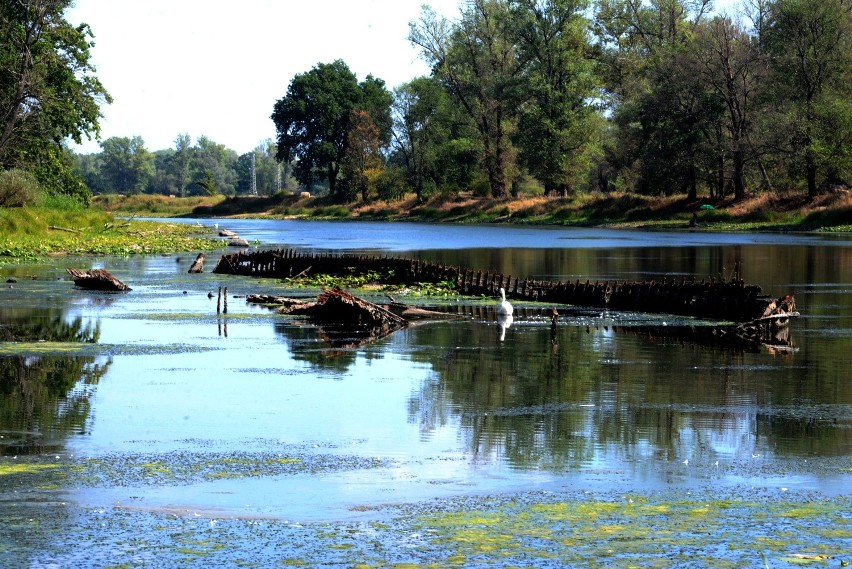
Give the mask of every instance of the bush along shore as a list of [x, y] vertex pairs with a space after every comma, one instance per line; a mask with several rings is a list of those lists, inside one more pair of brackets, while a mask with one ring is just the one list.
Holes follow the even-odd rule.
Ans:
[[141, 215], [165, 217], [229, 217], [372, 220], [470, 223], [512, 223], [545, 225], [626, 227], [630, 228], [738, 231], [852, 231], [852, 191], [841, 188], [824, 193], [812, 200], [800, 193], [773, 194], [759, 193], [737, 201], [688, 200], [681, 197], [654, 197], [625, 193], [590, 194], [569, 198], [548, 198], [540, 196], [521, 196], [511, 199], [495, 199], [463, 194], [434, 196], [419, 205], [413, 197], [392, 202], [368, 202], [336, 203], [325, 197], [284, 194], [255, 197], [246, 196], [230, 197], [221, 196], [181, 198], [147, 195], [133, 196], [105, 195], [95, 196], [93, 203], [95, 207], [116, 215]]

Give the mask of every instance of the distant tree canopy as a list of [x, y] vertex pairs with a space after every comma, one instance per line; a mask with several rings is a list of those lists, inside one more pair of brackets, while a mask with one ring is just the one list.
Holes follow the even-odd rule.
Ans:
[[15, 0], [0, 3], [0, 132], [0, 167], [30, 170], [45, 189], [53, 193], [69, 194], [83, 201], [88, 199], [88, 191], [73, 171], [73, 162], [61, 144], [68, 137], [78, 142], [99, 132], [100, 104], [112, 101], [95, 75], [90, 61], [91, 31], [85, 23], [74, 27], [64, 19], [63, 13], [72, 4], [71, 0]]
[[[182, 196], [217, 194], [230, 195], [251, 193], [253, 176], [258, 195], [272, 195], [282, 189], [295, 189], [295, 183], [289, 176], [290, 168], [279, 164], [275, 157], [275, 145], [271, 140], [263, 141], [258, 147], [242, 156], [205, 136], [199, 137], [194, 146], [188, 133], [176, 136], [174, 149], [148, 151], [141, 137], [112, 137], [102, 142], [100, 153], [76, 156], [77, 170], [94, 193], [120, 193], [125, 195], [143, 193]], [[251, 155], [255, 156], [253, 172]]]
[[433, 158], [455, 143], [474, 152], [477, 172], [470, 188], [476, 190], [485, 179], [488, 193], [499, 198], [531, 176], [545, 194], [567, 195], [577, 191], [621, 189], [661, 195], [684, 194], [695, 200], [702, 189], [713, 199], [744, 197], [748, 191], [803, 188], [811, 198], [823, 187], [852, 184], [852, 103], [847, 91], [852, 78], [852, 3], [848, 0], [748, 0], [730, 10], [747, 14], [740, 19], [712, 12], [711, 0], [471, 0], [460, 3], [460, 17], [449, 21], [425, 6], [419, 21], [411, 23], [409, 38], [432, 68], [431, 80], [443, 90], [467, 129], [451, 125], [449, 114], [434, 106], [429, 117], [422, 116], [425, 102], [436, 99], [419, 79], [395, 90], [396, 145], [413, 191], [420, 197]]
[[[427, 6], [409, 28], [409, 39], [432, 69], [429, 76], [414, 78], [389, 92], [382, 80], [371, 76], [360, 82], [343, 60], [320, 64], [292, 78], [285, 95], [274, 104], [271, 116], [278, 136], [241, 157], [202, 136], [193, 147], [188, 135], [178, 135], [174, 149], [149, 152], [135, 139], [105, 140], [102, 153], [77, 160], [93, 191], [151, 192], [180, 195], [203, 192], [264, 194], [301, 185], [315, 193], [327, 190], [337, 201], [396, 199], [412, 193], [420, 204], [430, 195], [466, 192], [500, 198], [523, 193], [555, 196], [619, 190], [717, 200], [744, 198], [749, 192], [795, 190], [812, 198], [824, 189], [852, 184], [852, 21], [852, 0], [743, 0], [726, 15], [713, 11], [711, 0], [460, 0], [457, 18], [441, 17]], [[96, 125], [96, 108], [83, 106], [84, 114], [64, 118], [79, 128]], [[61, 137], [74, 130], [61, 121], [54, 126]], [[40, 153], [61, 163], [61, 154]]]
[[296, 160], [295, 176], [303, 184], [310, 186], [316, 178], [327, 180], [332, 196], [338, 193], [338, 176], [349, 147], [352, 118], [363, 116], [352, 111], [364, 111], [377, 129], [378, 140], [386, 144], [390, 140], [391, 130], [390, 106], [391, 98], [382, 80], [369, 76], [360, 85], [356, 77], [341, 59], [329, 64], [320, 63], [308, 72], [296, 75], [290, 84], [286, 95], [275, 104], [271, 117], [276, 126], [278, 147], [277, 155], [280, 160]]

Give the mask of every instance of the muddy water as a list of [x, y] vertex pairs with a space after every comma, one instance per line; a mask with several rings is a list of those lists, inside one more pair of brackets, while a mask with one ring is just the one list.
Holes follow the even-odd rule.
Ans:
[[[5, 530], [0, 559], [48, 563], [23, 536], [46, 531], [58, 552], [84, 528], [96, 553], [91, 560], [58, 555], [67, 565], [100, 565], [112, 555], [93, 544], [125, 542], [130, 526], [161, 527], [162, 518], [272, 520], [287, 524], [352, 523], [372, 519], [383, 505], [540, 493], [623, 493], [725, 496], [766, 492], [804, 502], [819, 497], [848, 502], [852, 465], [852, 253], [849, 240], [811, 236], [715, 235], [482, 227], [237, 221], [228, 226], [264, 247], [297, 246], [321, 250], [381, 250], [537, 278], [621, 280], [740, 273], [772, 294], [795, 294], [801, 316], [778, 345], [715, 342], [693, 332], [704, 324], [665, 316], [564, 309], [553, 333], [547, 307], [518, 304], [511, 326], [499, 326], [492, 299], [422, 298], [395, 293], [397, 299], [458, 313], [460, 318], [416, 326], [362, 347], [329, 344], [332, 332], [246, 304], [242, 296], [253, 292], [311, 296], [315, 291], [287, 289], [272, 281], [185, 273], [194, 256], [66, 259], [0, 268], [1, 280], [16, 279], [0, 288], [0, 491]], [[106, 268], [134, 288], [125, 295], [76, 290], [63, 276], [65, 266]], [[218, 288], [228, 288], [228, 311], [216, 313]], [[837, 538], [849, 551], [848, 516]], [[124, 561], [134, 564], [151, 560], [138, 552]], [[150, 537], [158, 548], [169, 539]]]

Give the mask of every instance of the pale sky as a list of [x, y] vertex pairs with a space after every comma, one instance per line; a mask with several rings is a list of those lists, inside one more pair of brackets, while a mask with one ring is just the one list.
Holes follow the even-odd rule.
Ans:
[[[115, 100], [111, 105], [102, 105], [101, 138], [142, 136], [149, 151], [173, 148], [177, 134], [188, 133], [194, 143], [202, 134], [242, 155], [276, 135], [270, 116], [276, 101], [284, 96], [293, 77], [323, 63], [343, 59], [361, 82], [369, 74], [384, 80], [389, 90], [430, 71], [407, 39], [409, 22], [419, 19], [422, 4], [428, 4], [439, 14], [455, 20], [460, 0], [170, 0], [78, 0], [66, 16], [71, 23], [88, 22], [95, 37], [92, 58], [98, 77]], [[73, 149], [80, 153], [100, 152], [98, 142], [93, 140]], [[717, 0], [717, 6], [727, 4], [732, 0]]]
[[[294, 75], [308, 71], [317, 64], [343, 59], [361, 82], [369, 74], [384, 80], [388, 90], [430, 71], [407, 39], [408, 23], [418, 19], [425, 2], [438, 13], [454, 19], [458, 13], [458, 0], [179, 0], [78, 0], [66, 16], [71, 23], [88, 22], [94, 35], [93, 61], [97, 75], [115, 101], [102, 107], [101, 138], [142, 136], [149, 151], [173, 148], [176, 135], [187, 132], [194, 142], [201, 134], [243, 155], [263, 140], [276, 137], [270, 116], [275, 102], [284, 96]], [[73, 150], [84, 153], [101, 151], [97, 141], [86, 142]]]

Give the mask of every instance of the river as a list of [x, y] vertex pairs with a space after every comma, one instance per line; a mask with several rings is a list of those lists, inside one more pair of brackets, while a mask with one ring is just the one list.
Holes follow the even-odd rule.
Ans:
[[[382, 506], [536, 492], [704, 493], [770, 492], [848, 500], [852, 473], [852, 241], [848, 236], [641, 231], [528, 227], [210, 219], [185, 221], [230, 228], [259, 248], [295, 248], [408, 256], [528, 277], [558, 280], [632, 280], [739, 275], [773, 295], [794, 294], [800, 315], [779, 342], [716, 342], [692, 331], [706, 329], [706, 323], [662, 315], [566, 308], [552, 332], [548, 306], [516, 304], [512, 325], [498, 325], [494, 299], [394, 295], [397, 300], [462, 314], [461, 318], [414, 326], [360, 347], [330, 342], [328, 331], [244, 302], [250, 292], [310, 296], [316, 290], [292, 289], [273, 279], [251, 279], [211, 274], [215, 253], [200, 276], [186, 274], [194, 255], [54, 259], [0, 267], [4, 287], [0, 290], [1, 426], [3, 516], [12, 528], [30, 518], [51, 529], [56, 551], [48, 555], [20, 542], [23, 529], [9, 531], [0, 558], [37, 566], [58, 558], [70, 565], [88, 563], [64, 550], [75, 528], [97, 533], [89, 523], [105, 511], [112, 525], [127, 516], [173, 516], [204, 519], [285, 520], [289, 524], [367, 523]], [[76, 289], [64, 276], [65, 266], [106, 268], [134, 290], [114, 295]], [[96, 566], [112, 555], [130, 564], [151, 562], [153, 553], [116, 554], [94, 548]], [[229, 291], [227, 313], [216, 312], [218, 289]], [[839, 542], [849, 546], [848, 516]]]

